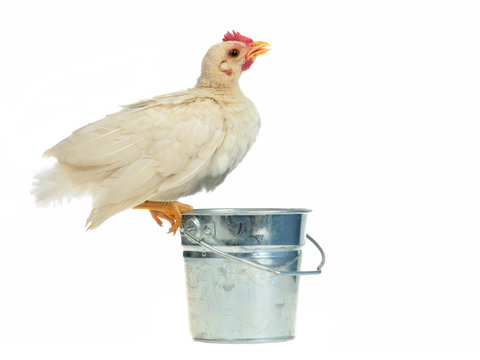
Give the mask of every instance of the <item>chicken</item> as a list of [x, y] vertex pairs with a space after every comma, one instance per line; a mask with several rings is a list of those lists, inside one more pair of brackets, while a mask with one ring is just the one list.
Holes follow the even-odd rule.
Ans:
[[152, 98], [126, 106], [120, 111], [81, 128], [45, 152], [44, 156], [58, 159], [52, 168], [38, 174], [35, 179], [32, 192], [40, 206], [77, 196], [88, 195], [92, 197], [92, 209], [86, 223], [87, 230], [95, 228], [112, 216], [126, 209], [147, 209], [158, 224], [162, 225], [161, 218], [169, 221], [171, 225], [169, 232], [175, 232], [181, 224], [181, 213], [194, 208], [175, 200], [202, 190], [210, 191], [216, 188], [244, 157], [256, 138], [260, 125], [260, 118], [254, 105], [242, 92], [239, 86], [239, 78], [243, 72], [250, 68], [256, 57], [269, 51], [269, 44], [255, 41], [234, 31], [225, 33], [223, 41], [211, 47], [207, 52], [202, 63], [201, 74], [194, 88]]

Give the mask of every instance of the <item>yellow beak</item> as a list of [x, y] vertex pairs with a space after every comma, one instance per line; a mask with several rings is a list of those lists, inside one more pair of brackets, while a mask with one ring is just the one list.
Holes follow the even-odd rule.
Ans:
[[253, 60], [259, 55], [260, 55], [264, 54], [272, 49], [265, 47], [271, 47], [269, 46], [271, 45], [265, 42], [257, 41], [259, 42], [252, 42], [250, 45], [251, 49], [249, 50], [245, 56], [246, 61], [247, 60]]

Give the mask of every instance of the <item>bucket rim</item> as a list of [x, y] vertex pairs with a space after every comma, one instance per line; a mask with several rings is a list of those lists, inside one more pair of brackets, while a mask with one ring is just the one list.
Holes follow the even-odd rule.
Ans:
[[247, 215], [281, 215], [304, 214], [309, 213], [313, 210], [304, 208], [206, 208], [204, 209], [196, 209], [189, 211], [183, 212], [182, 215], [210, 215], [231, 216], [240, 215], [238, 216]]

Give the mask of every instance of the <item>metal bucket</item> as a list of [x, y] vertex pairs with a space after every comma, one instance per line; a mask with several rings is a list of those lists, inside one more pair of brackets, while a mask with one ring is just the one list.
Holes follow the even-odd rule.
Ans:
[[183, 214], [181, 232], [186, 275], [190, 328], [194, 340], [212, 342], [244, 343], [281, 341], [293, 339], [295, 335], [295, 324], [299, 279], [299, 275], [308, 275], [319, 274], [324, 263], [325, 257], [322, 249], [308, 234], [306, 236], [318, 249], [323, 257], [320, 264], [315, 271], [299, 271], [302, 254], [301, 249], [305, 242], [305, 228], [307, 214], [311, 210], [303, 209], [206, 209], [189, 211]]

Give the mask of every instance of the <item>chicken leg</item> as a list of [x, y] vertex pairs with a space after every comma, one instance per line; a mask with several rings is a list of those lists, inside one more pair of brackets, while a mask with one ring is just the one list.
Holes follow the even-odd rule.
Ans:
[[134, 207], [134, 209], [146, 209], [150, 211], [151, 215], [158, 225], [162, 226], [163, 222], [159, 219], [161, 218], [170, 222], [171, 226], [168, 232], [175, 234], [182, 222], [182, 212], [193, 210], [192, 206], [176, 201], [167, 201], [163, 202], [151, 201], [146, 201], [141, 204]]

